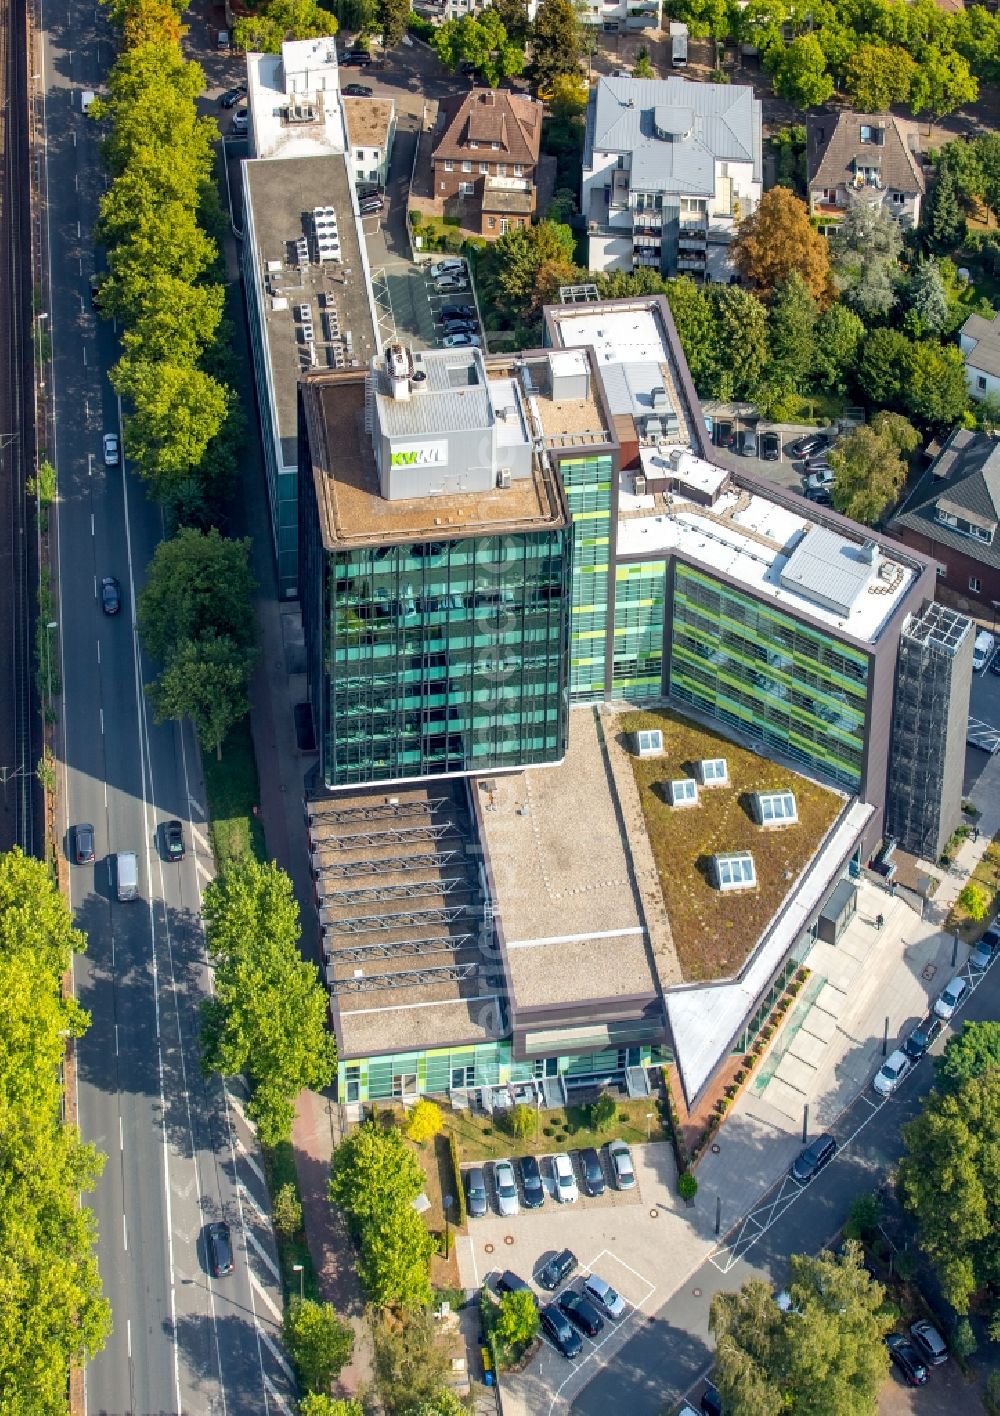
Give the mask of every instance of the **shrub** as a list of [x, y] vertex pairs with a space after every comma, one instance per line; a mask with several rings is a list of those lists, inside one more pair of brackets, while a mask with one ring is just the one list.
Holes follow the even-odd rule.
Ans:
[[512, 1134], [519, 1139], [524, 1139], [534, 1134], [537, 1124], [537, 1113], [534, 1107], [524, 1103], [516, 1104], [510, 1114], [509, 1121]]
[[590, 1108], [590, 1122], [593, 1129], [599, 1132], [604, 1132], [611, 1128], [616, 1118], [618, 1109], [616, 1100], [611, 1093], [604, 1090]]
[[957, 903], [974, 922], [982, 922], [988, 913], [990, 905], [990, 892], [982, 885], [974, 881], [969, 881], [958, 896]]
[[493, 1332], [496, 1339], [506, 1357], [517, 1354], [529, 1344], [537, 1334], [540, 1324], [538, 1306], [532, 1293], [523, 1291], [503, 1294]]
[[966, 1359], [970, 1357], [976, 1352], [978, 1345], [971, 1324], [967, 1318], [962, 1318], [956, 1325], [951, 1337], [951, 1347], [956, 1356], [961, 1359]]
[[443, 1116], [440, 1107], [434, 1102], [426, 1098], [420, 1098], [411, 1109], [406, 1133], [409, 1139], [415, 1143], [422, 1145], [435, 1136], [443, 1129]]
[[464, 1225], [467, 1219], [465, 1190], [462, 1178], [457, 1139], [453, 1132], [448, 1135], [448, 1145], [455, 1191], [456, 1205], [456, 1221], [459, 1226]]
[[543, 1135], [547, 1137], [552, 1137], [555, 1133], [555, 1129], [552, 1125], [548, 1125], [542, 1128]]
[[848, 1239], [869, 1240], [876, 1234], [882, 1215], [882, 1203], [877, 1193], [872, 1192], [858, 1196], [851, 1204], [848, 1220], [844, 1227], [844, 1237]]
[[696, 1178], [690, 1170], [686, 1170], [679, 1176], [677, 1186], [679, 1196], [687, 1202], [694, 1199], [698, 1190], [698, 1183]]
[[303, 1214], [302, 1205], [293, 1182], [287, 1182], [278, 1189], [274, 1196], [272, 1207], [272, 1216], [274, 1225], [280, 1234], [289, 1236], [300, 1232], [303, 1222]]

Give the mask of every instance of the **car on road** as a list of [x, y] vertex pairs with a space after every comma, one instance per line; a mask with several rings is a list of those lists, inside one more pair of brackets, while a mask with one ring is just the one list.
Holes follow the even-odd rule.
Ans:
[[887, 1336], [885, 1340], [893, 1363], [898, 1367], [908, 1385], [917, 1386], [925, 1384], [928, 1379], [927, 1369], [913, 1343], [903, 1335], [895, 1333]]
[[800, 1184], [805, 1185], [815, 1178], [836, 1155], [837, 1145], [835, 1138], [830, 1133], [824, 1133], [815, 1139], [805, 1147], [791, 1166], [790, 1173], [793, 1179]]
[[469, 1217], [474, 1218], [481, 1218], [486, 1216], [488, 1209], [487, 1193], [484, 1172], [481, 1167], [473, 1167], [466, 1172], [465, 1180], [466, 1186], [466, 1206]]
[[737, 436], [737, 450], [740, 455], [747, 457], [758, 457], [758, 442], [756, 430], [752, 428], [745, 428], [740, 430]]
[[946, 986], [933, 1005], [933, 1010], [936, 1015], [946, 1021], [951, 1019], [968, 988], [968, 982], [960, 975], [956, 975]]
[[767, 430], [760, 437], [760, 455], [763, 460], [780, 460], [781, 451], [780, 436], [775, 430]]
[[834, 474], [831, 467], [821, 467], [809, 473], [805, 480], [806, 491], [828, 490], [832, 488], [834, 480]]
[[234, 1268], [234, 1258], [229, 1224], [224, 1221], [208, 1224], [206, 1237], [209, 1267], [213, 1277], [221, 1277], [232, 1273]]
[[810, 433], [802, 436], [793, 442], [789, 449], [791, 456], [798, 459], [809, 457], [828, 448], [827, 438], [821, 433]]
[[606, 1184], [598, 1150], [591, 1147], [580, 1150], [579, 1155], [580, 1167], [583, 1178], [583, 1185], [584, 1193], [592, 1198], [605, 1194]]
[[81, 865], [91, 863], [95, 860], [95, 833], [94, 826], [89, 823], [80, 823], [74, 829], [74, 860], [76, 864]]
[[524, 1208], [529, 1209], [540, 1208], [544, 1204], [545, 1193], [538, 1161], [534, 1156], [524, 1156], [519, 1162]]
[[579, 1192], [572, 1165], [569, 1155], [565, 1153], [556, 1153], [551, 1160], [552, 1171], [555, 1184], [555, 1195], [557, 1200], [562, 1203], [575, 1203], [579, 1197]]
[[348, 83], [342, 90], [342, 94], [346, 96], [364, 98], [370, 98], [374, 96], [374, 91], [372, 87], [368, 85], [357, 83]]
[[916, 1027], [903, 1044], [903, 1049], [909, 1058], [916, 1062], [926, 1053], [943, 1028], [944, 1024], [943, 1020], [933, 1015], [929, 1015]]
[[172, 819], [164, 823], [163, 830], [163, 838], [164, 852], [168, 860], [172, 862], [178, 862], [184, 859], [185, 853], [182, 824], [180, 820]]
[[872, 1080], [873, 1087], [881, 1096], [890, 1097], [912, 1069], [913, 1062], [902, 1049], [895, 1049]]
[[515, 1217], [520, 1210], [516, 1181], [512, 1164], [508, 1159], [494, 1161], [493, 1172], [496, 1191], [498, 1212], [503, 1217]]
[[596, 1274], [592, 1274], [584, 1280], [583, 1294], [599, 1311], [612, 1320], [616, 1320], [623, 1316], [627, 1307], [625, 1300], [612, 1286]]
[[120, 613], [121, 603], [121, 588], [118, 580], [112, 576], [106, 576], [101, 579], [101, 605], [104, 613], [112, 616]]
[[445, 349], [481, 347], [481, 340], [477, 334], [465, 332], [444, 335], [441, 343]]
[[110, 432], [103, 435], [103, 458], [105, 466], [114, 466], [119, 463], [120, 455], [120, 447], [118, 435]]
[[984, 630], [978, 633], [974, 642], [972, 666], [975, 673], [983, 672], [990, 663], [994, 655], [996, 640], [993, 634]]
[[578, 1266], [578, 1262], [574, 1253], [568, 1249], [564, 1249], [547, 1262], [538, 1273], [537, 1278], [539, 1285], [548, 1291], [555, 1291]]
[[220, 96], [219, 102], [221, 109], [228, 110], [236, 106], [247, 92], [247, 85], [244, 83], [227, 90]]
[[614, 1140], [608, 1144], [608, 1152], [613, 1175], [614, 1183], [617, 1189], [624, 1190], [634, 1188], [636, 1183], [634, 1164], [629, 1146], [623, 1140]]
[[947, 1362], [949, 1357], [948, 1346], [938, 1329], [928, 1320], [922, 1319], [911, 1324], [910, 1333], [914, 1345], [925, 1362], [932, 1366], [938, 1366]]
[[568, 1290], [561, 1295], [557, 1304], [574, 1325], [591, 1338], [596, 1338], [605, 1325], [603, 1319], [593, 1304], [574, 1290]]
[[550, 1304], [543, 1309], [541, 1315], [541, 1323], [543, 1331], [560, 1353], [569, 1360], [578, 1356], [582, 1349], [582, 1340], [565, 1315], [556, 1304]]
[[993, 961], [1000, 946], [1000, 929], [992, 927], [986, 931], [973, 950], [969, 960], [969, 966], [979, 972], [984, 972]]
[[369, 51], [361, 49], [347, 50], [342, 56], [340, 60], [341, 66], [370, 67], [373, 62], [372, 57]]

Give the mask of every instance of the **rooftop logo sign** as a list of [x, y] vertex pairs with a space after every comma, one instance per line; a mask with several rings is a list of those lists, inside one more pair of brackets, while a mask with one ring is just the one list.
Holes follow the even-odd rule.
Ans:
[[438, 442], [422, 444], [413, 448], [391, 451], [389, 464], [393, 467], [416, 466], [443, 466], [447, 464], [448, 444], [439, 440]]

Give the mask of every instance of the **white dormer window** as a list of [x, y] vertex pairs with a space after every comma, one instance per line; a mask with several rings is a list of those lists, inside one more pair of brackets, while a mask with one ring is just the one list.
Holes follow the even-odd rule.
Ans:
[[454, 162], [451, 160], [445, 160], [443, 165], [446, 172], [452, 172], [454, 169]]
[[523, 166], [519, 164], [514, 164], [514, 173], [515, 177], [519, 177], [523, 176], [524, 172]]
[[478, 141], [471, 141], [470, 139], [468, 145], [471, 150], [478, 150], [479, 146]]

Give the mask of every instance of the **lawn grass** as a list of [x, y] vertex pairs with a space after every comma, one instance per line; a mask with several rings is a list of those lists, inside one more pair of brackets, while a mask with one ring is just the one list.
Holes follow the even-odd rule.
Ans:
[[217, 869], [221, 874], [233, 858], [251, 853], [262, 861], [267, 859], [263, 829], [259, 816], [254, 816], [254, 807], [259, 804], [259, 782], [249, 719], [245, 717], [231, 730], [224, 742], [221, 761], [213, 751], [203, 753], [203, 766], [208, 800], [209, 828]]
[[[321, 1295], [318, 1286], [316, 1274], [303, 1229], [290, 1236], [281, 1234], [276, 1227], [274, 1231], [285, 1302], [303, 1292], [306, 1299], [321, 1300]], [[299, 1198], [298, 1181], [291, 1142], [282, 1142], [273, 1148], [262, 1147], [269, 1194], [273, 1197], [285, 1184], [292, 1183]], [[303, 1265], [301, 1278], [294, 1265]]]
[[[842, 796], [662, 708], [621, 714], [616, 726], [628, 736], [640, 729], [661, 729], [665, 753], [655, 758], [630, 757], [677, 954], [686, 981], [731, 977], [737, 972], [845, 803]], [[699, 789], [699, 805], [675, 809], [666, 803], [665, 782], [692, 775], [695, 761], [721, 756], [728, 761], [729, 786]], [[724, 895], [709, 882], [709, 859], [713, 854], [751, 850], [758, 881], [756, 888]], [[794, 791], [799, 819], [796, 825], [766, 830], [755, 824], [749, 811], [748, 793], [784, 789]]]

